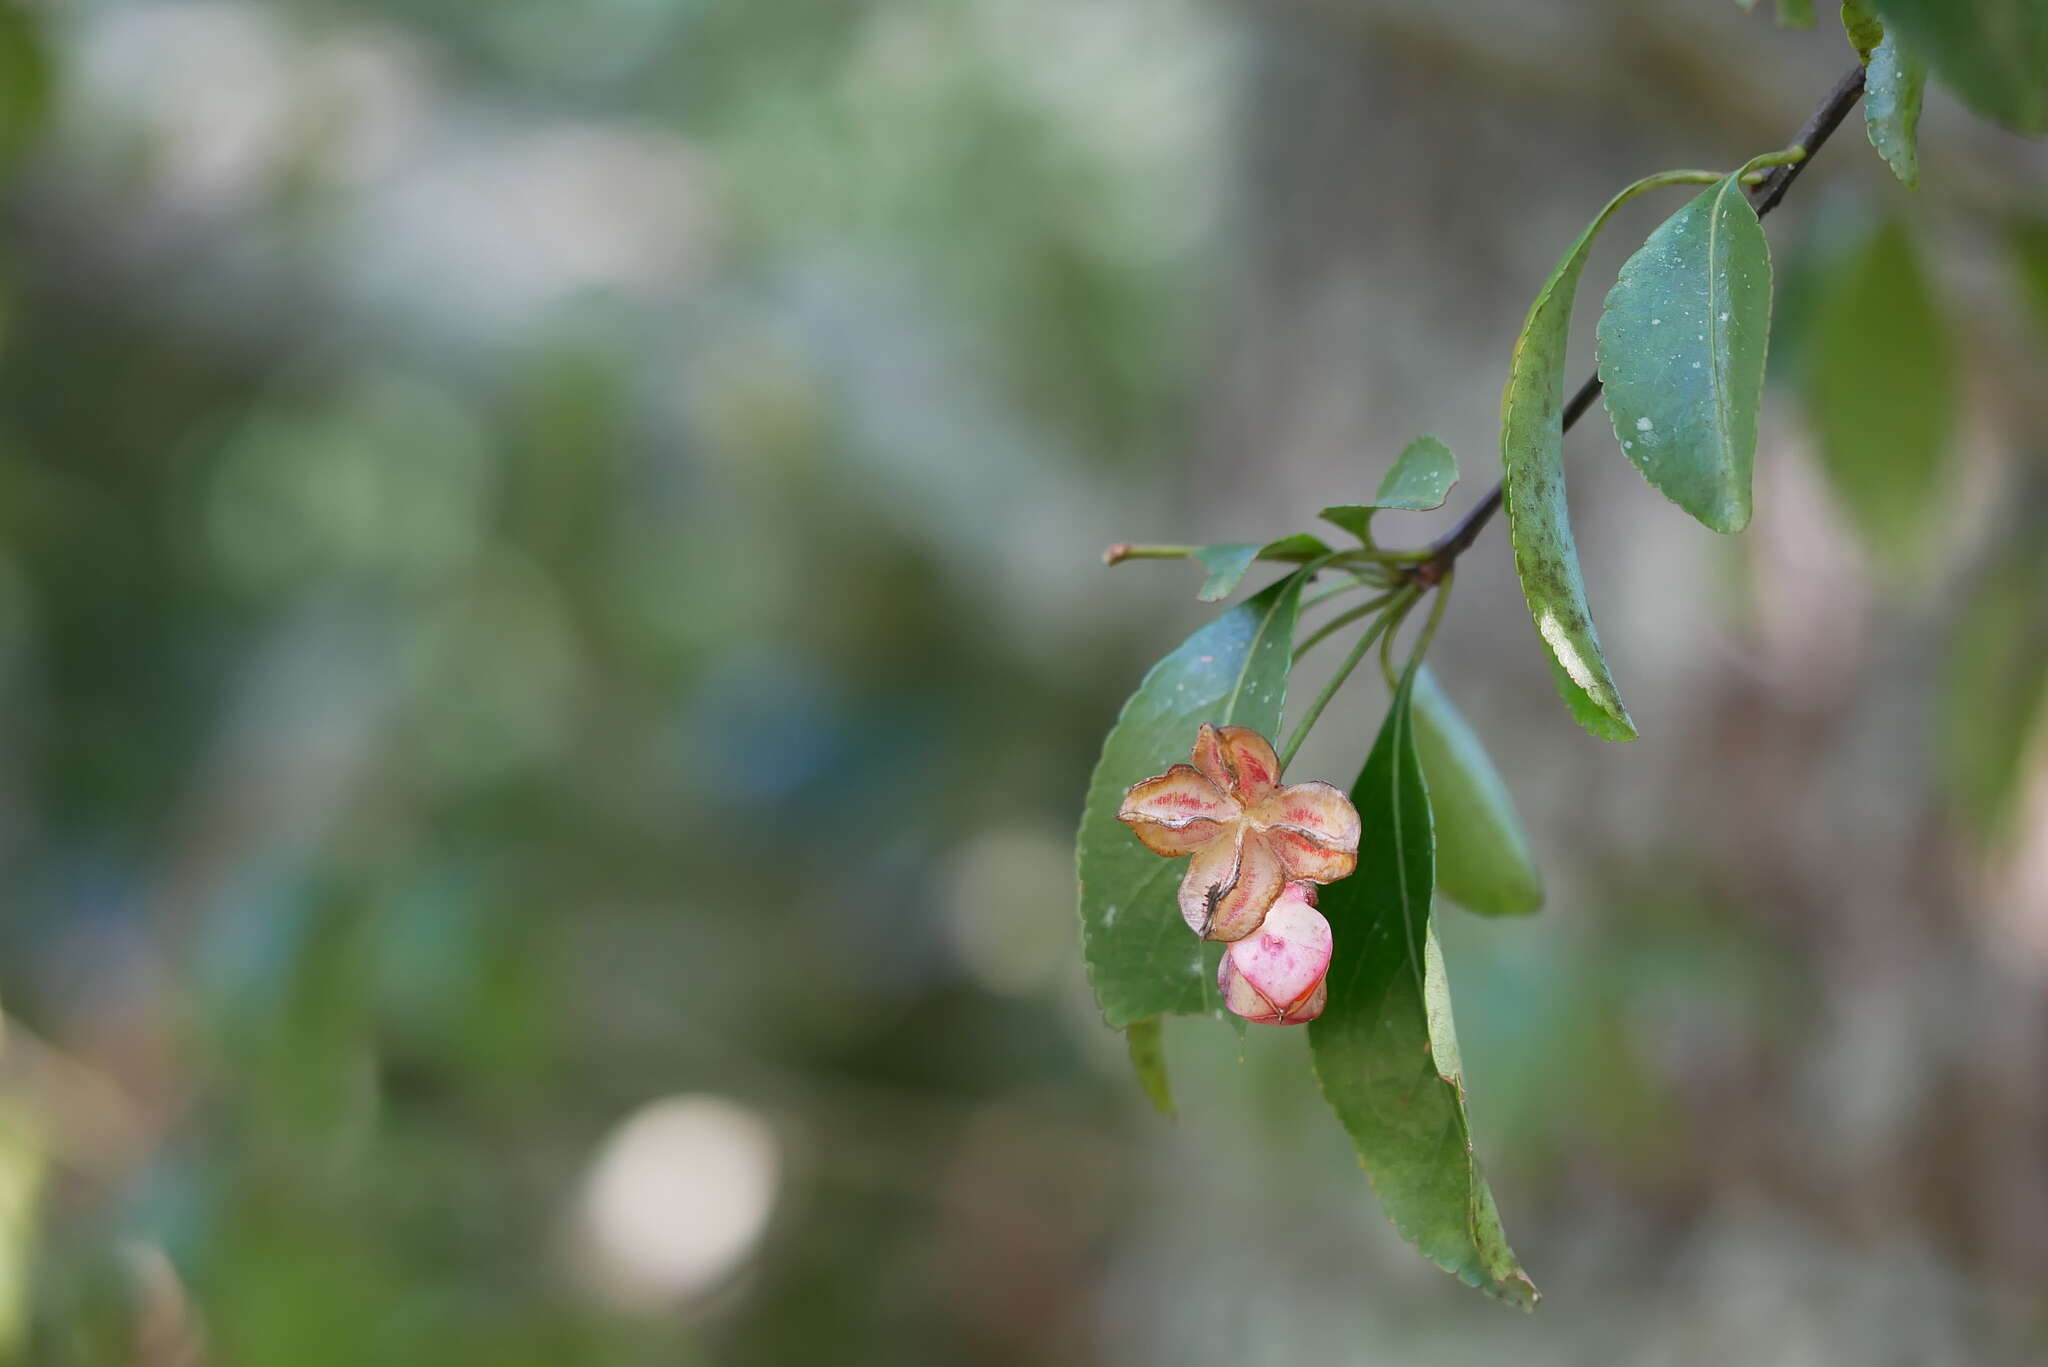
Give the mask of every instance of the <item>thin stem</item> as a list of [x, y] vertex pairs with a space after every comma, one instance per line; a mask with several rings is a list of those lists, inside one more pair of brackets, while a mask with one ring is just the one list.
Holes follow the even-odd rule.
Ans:
[[1852, 109], [1864, 91], [1865, 73], [1860, 63], [1848, 69], [1792, 141], [1794, 145], [1807, 149], [1806, 159], [1777, 168], [1758, 190], [1756, 208], [1760, 217], [1778, 205], [1794, 180], [1802, 174]]
[[1428, 651], [1446, 610], [1454, 576], [1448, 572], [1437, 588], [1436, 599], [1422, 633], [1410, 655], [1408, 669], [1412, 671], [1420, 666]]
[[1427, 548], [1418, 549], [1388, 550], [1371, 547], [1361, 547], [1337, 552], [1332, 559], [1333, 563], [1361, 562], [1375, 564], [1398, 565], [1409, 565], [1426, 558], [1429, 553]]
[[1104, 564], [1112, 566], [1133, 559], [1182, 559], [1191, 557], [1199, 547], [1192, 545], [1143, 545], [1128, 543], [1116, 543], [1107, 548], [1103, 555]]
[[1382, 579], [1367, 578], [1362, 574], [1356, 574], [1345, 582], [1328, 588], [1303, 600], [1300, 606], [1300, 611], [1305, 612], [1340, 595], [1365, 587], [1387, 587], [1386, 582]]
[[1279, 757], [1282, 770], [1290, 763], [1323, 711], [1373, 644], [1416, 597], [1421, 590], [1411, 587], [1401, 591], [1387, 611], [1363, 633], [1350, 654], [1311, 705], [1283, 748]]
[[[1438, 595], [1422, 635], [1410, 657], [1408, 667], [1411, 671], [1417, 667], [1425, 656], [1445, 612], [1453, 577], [1447, 574], [1437, 587]], [[1381, 642], [1380, 660], [1383, 676], [1389, 688], [1394, 689], [1399, 686], [1399, 677], [1392, 662], [1392, 647], [1397, 636], [1399, 623], [1395, 622], [1395, 628], [1384, 635]]]
[[1293, 657], [1297, 662], [1313, 647], [1348, 624], [1383, 608], [1396, 597], [1396, 593], [1388, 593], [1356, 606], [1325, 623], [1295, 648]]
[[[1769, 213], [1781, 202], [1792, 182], [1803, 173], [1863, 94], [1865, 74], [1860, 63], [1845, 73], [1809, 118], [1786, 151], [1803, 150], [1803, 157], [1776, 165], [1760, 183], [1749, 190], [1759, 217]], [[1471, 546], [1502, 504], [1503, 487], [1498, 482], [1451, 531], [1437, 540], [1428, 556], [1406, 571], [1411, 582], [1425, 586], [1442, 581], [1459, 555]], [[1583, 383], [1562, 412], [1562, 429], [1569, 432], [1600, 395], [1601, 381], [1597, 372]]]
[[1382, 672], [1391, 687], [1396, 684], [1396, 675], [1392, 665], [1391, 651], [1399, 629], [1416, 600], [1412, 600], [1403, 609], [1399, 616], [1391, 623], [1389, 631], [1382, 637], [1380, 645], [1380, 657]]
[[1758, 156], [1745, 163], [1736, 174], [1744, 186], [1752, 188], [1761, 184], [1765, 177], [1765, 169], [1789, 166], [1805, 160], [1808, 154], [1804, 147], [1795, 144], [1779, 151]]
[[[1191, 544], [1144, 544], [1121, 542], [1107, 547], [1103, 554], [1104, 564], [1112, 566], [1130, 560], [1171, 560], [1192, 558], [1205, 547]], [[1337, 551], [1328, 556], [1328, 563], [1343, 565], [1355, 563], [1406, 566], [1425, 559], [1431, 552], [1428, 548], [1399, 550], [1381, 550], [1370, 546]], [[1262, 550], [1257, 559], [1298, 564], [1320, 557], [1297, 551], [1268, 555]]]

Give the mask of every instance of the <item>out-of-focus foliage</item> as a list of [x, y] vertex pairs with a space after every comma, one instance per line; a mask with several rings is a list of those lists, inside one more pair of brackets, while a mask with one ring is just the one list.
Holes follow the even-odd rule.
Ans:
[[1836, 494], [1854, 518], [1874, 556], [1904, 572], [1924, 564], [1948, 494], [1943, 473], [1954, 439], [1954, 367], [1947, 330], [1913, 241], [1903, 224], [1895, 221], [1881, 227], [1846, 255], [1816, 306], [1806, 381], [1807, 400]]
[[1880, 15], [1973, 110], [2021, 132], [2036, 135], [2048, 130], [2048, 5], [2041, 0], [1875, 0]]
[[1971, 586], [1969, 603], [1959, 612], [1949, 656], [1949, 694], [1942, 737], [1954, 797], [1969, 826], [1995, 849], [2012, 839], [2025, 780], [2048, 738], [2042, 723], [2048, 712], [2048, 615], [2041, 608], [2048, 599], [2048, 545], [2032, 532], [2040, 513], [2029, 508], [2019, 525], [2028, 529], [2002, 550]]
[[[1056, 663], [1101, 627], [1069, 614], [1021, 637], [997, 625], [1067, 553], [1043, 537], [1158, 445], [1188, 363], [1186, 290], [1213, 173], [1182, 163], [1181, 90], [1211, 65], [1193, 14], [1014, 13], [1008, 5], [688, 3], [598, 6], [116, 4], [0, 10], [0, 142], [10, 157], [0, 400], [0, 848], [6, 885], [0, 968], [10, 1058], [43, 1047], [55, 1063], [10, 1079], [6, 1103], [58, 1116], [39, 1220], [20, 1226], [43, 1149], [3, 1146], [0, 1336], [25, 1364], [151, 1361], [478, 1363], [903, 1360], [911, 1341], [970, 1357], [986, 1322], [890, 1307], [883, 1285], [917, 1276], [925, 1245], [885, 1233], [927, 1219], [932, 1146], [988, 1100], [1077, 1075], [1078, 1037], [1031, 1003], [1072, 943], [1063, 807], [1089, 743], [1057, 727], [1022, 755], [997, 715], [1091, 713], [1111, 688]], [[739, 1198], [713, 1167], [665, 1199], [666, 1168], [600, 1182], [602, 1142], [644, 1108], [679, 1092], [727, 1097], [769, 1123], [730, 1142], [777, 1146], [780, 1176], [753, 1211], [692, 1205]], [[664, 1165], [711, 1163], [717, 1141], [682, 1127], [652, 1149]], [[1080, 44], [1065, 69], [1013, 62], [1018, 43]], [[1152, 76], [1105, 90], [1155, 36], [1172, 50]], [[64, 1100], [75, 1077], [120, 1100], [113, 1120]], [[1013, 1161], [999, 1121], [985, 1161]]]

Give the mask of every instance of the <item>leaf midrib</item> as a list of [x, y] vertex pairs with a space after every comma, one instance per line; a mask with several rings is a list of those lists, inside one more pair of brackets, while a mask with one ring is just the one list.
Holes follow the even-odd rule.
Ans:
[[[1722, 208], [1727, 192], [1736, 184], [1737, 176], [1731, 176], [1718, 187], [1711, 205], [1708, 225], [1706, 303], [1709, 350], [1708, 359], [1718, 455], [1723, 472], [1733, 472], [1735, 453], [1730, 429], [1731, 419], [1726, 396], [1725, 351], [1715, 293], [1716, 264], [1718, 256]], [[1732, 289], [1729, 311], [1732, 319]]]
[[1275, 618], [1286, 604], [1290, 603], [1305, 577], [1321, 566], [1319, 562], [1298, 571], [1290, 577], [1287, 587], [1277, 595], [1254, 631], [1223, 710], [1224, 724], [1234, 724], [1245, 681]]

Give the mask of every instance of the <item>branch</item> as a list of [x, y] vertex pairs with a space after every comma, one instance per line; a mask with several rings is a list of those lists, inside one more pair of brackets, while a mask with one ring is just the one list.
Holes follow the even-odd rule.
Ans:
[[[1749, 191], [1759, 218], [1779, 205], [1794, 180], [1804, 171], [1849, 113], [1864, 91], [1865, 71], [1860, 64], [1846, 72], [1793, 139], [1793, 145], [1804, 149], [1807, 155], [1798, 161], [1776, 167]], [[1458, 525], [1431, 546], [1426, 556], [1400, 573], [1409, 582], [1426, 587], [1437, 584], [1449, 573], [1457, 558], [1470, 547], [1501, 506], [1503, 488], [1498, 482]], [[1562, 429], [1569, 432], [1600, 395], [1602, 384], [1597, 372], [1586, 380], [1563, 409]]]

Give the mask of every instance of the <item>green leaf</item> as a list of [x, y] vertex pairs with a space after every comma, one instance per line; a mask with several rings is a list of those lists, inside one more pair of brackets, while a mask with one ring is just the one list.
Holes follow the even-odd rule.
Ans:
[[1873, 52], [1885, 36], [1882, 22], [1863, 0], [1843, 0], [1841, 7], [1841, 19], [1845, 33], [1862, 62], [1867, 65]]
[[1436, 436], [1424, 435], [1411, 442], [1383, 477], [1371, 504], [1337, 505], [1324, 508], [1319, 516], [1371, 545], [1370, 522], [1375, 510], [1427, 511], [1442, 506], [1459, 477], [1455, 454]]
[[[1962, 607], [1949, 653], [1943, 753], [1949, 790], [1966, 824], [1988, 848], [1999, 849], [2010, 835], [2029, 760], [2040, 751], [2048, 722], [2048, 539], [2021, 537], [1992, 566]], [[2021, 525], [2039, 526], [2038, 519], [2025, 519]]]
[[1612, 740], [1632, 740], [1637, 733], [1605, 662], [1587, 604], [1577, 551], [1569, 522], [1562, 462], [1562, 420], [1565, 354], [1574, 293], [1595, 234], [1621, 205], [1646, 190], [1669, 185], [1715, 183], [1723, 177], [1701, 172], [1670, 172], [1635, 183], [1610, 201], [1565, 256], [1533, 302], [1513, 354], [1502, 409], [1503, 492], [1516, 568], [1535, 626], [1560, 668], [1560, 689], [1577, 720], [1595, 735]]
[[1911, 55], [1864, 0], [1843, 0], [1842, 17], [1845, 32], [1866, 68], [1864, 110], [1867, 138], [1903, 184], [1913, 189], [1918, 187], [1917, 131], [1923, 100], [1926, 73], [1924, 64]]
[[1623, 267], [1605, 303], [1598, 329], [1598, 357], [1605, 405], [1622, 449], [1652, 485], [1710, 529], [1726, 533], [1741, 531], [1750, 521], [1752, 473], [1770, 327], [1772, 274], [1768, 243], [1736, 173], [1700, 194], [1657, 229]]
[[1505, 1240], [1493, 1199], [1474, 1156], [1446, 977], [1430, 921], [1434, 863], [1429, 796], [1415, 750], [1410, 710], [1415, 670], [1404, 676], [1352, 796], [1364, 823], [1358, 874], [1325, 889], [1319, 902], [1335, 936], [1325, 1011], [1309, 1028], [1312, 1056], [1322, 1090], [1345, 1128], [1390, 1220], [1433, 1262], [1489, 1294], [1529, 1309], [1539, 1297]]
[[1373, 507], [1381, 509], [1428, 510], [1441, 507], [1459, 476], [1455, 455], [1445, 443], [1433, 435], [1423, 435], [1411, 442], [1383, 478], [1376, 492]]
[[1162, 1020], [1158, 1016], [1132, 1024], [1124, 1031], [1132, 1064], [1146, 1094], [1157, 1112], [1165, 1118], [1173, 1119], [1176, 1114], [1165, 1058]]
[[1833, 490], [1876, 557], [1904, 571], [1916, 568], [1926, 550], [1942, 488], [1947, 439], [1955, 406], [1954, 368], [1946, 332], [1911, 241], [1902, 226], [1890, 222], [1847, 258], [1817, 299], [1807, 350], [1805, 398]]
[[1917, 133], [1925, 82], [1925, 68], [1901, 46], [1896, 34], [1887, 34], [1868, 60], [1864, 106], [1866, 129], [1870, 141], [1901, 182], [1910, 188], [1918, 187]]
[[1334, 505], [1324, 507], [1319, 514], [1320, 518], [1337, 526], [1369, 546], [1374, 544], [1370, 533], [1370, 521], [1376, 509], [1373, 505]]
[[1225, 543], [1195, 548], [1190, 554], [1210, 573], [1197, 595], [1198, 601], [1213, 602], [1227, 598], [1237, 587], [1254, 562], [1260, 560], [1303, 563], [1331, 553], [1332, 548], [1311, 534], [1297, 533], [1262, 545], [1247, 543]]
[[1507, 787], [1480, 740], [1426, 666], [1420, 670], [1412, 693], [1415, 741], [1430, 796], [1437, 838], [1438, 882], [1443, 894], [1476, 913], [1496, 916], [1530, 914], [1540, 909], [1544, 899], [1543, 885], [1526, 834]]
[[1275, 561], [1289, 561], [1304, 563], [1331, 553], [1331, 548], [1319, 538], [1307, 533], [1296, 533], [1262, 545], [1259, 552], [1260, 558]]
[[1885, 22], [1887, 33], [1902, 36], [1911, 52], [1919, 57], [1976, 113], [2026, 134], [2048, 132], [2048, 0], [1871, 0]]
[[1186, 761], [1201, 722], [1244, 725], [1271, 736], [1277, 729], [1283, 710], [1300, 593], [1313, 568], [1293, 573], [1197, 631], [1153, 668], [1129, 700], [1107, 738], [1088, 790], [1077, 847], [1084, 955], [1100, 1008], [1111, 1027], [1122, 1029], [1162, 1014], [1198, 1014], [1215, 1002], [1214, 969], [1219, 950], [1196, 941], [1181, 918], [1174, 893], [1187, 865], [1148, 852], [1115, 817], [1130, 784]]
[[1816, 21], [1813, 0], [1777, 0], [1776, 13], [1777, 22], [1781, 27], [1805, 29], [1815, 27]]
[[1192, 555], [1209, 574], [1197, 595], [1198, 601], [1213, 602], [1226, 598], [1233, 592], [1259, 555], [1260, 547], [1253, 543], [1228, 543], [1197, 548]]
[[1555, 691], [1574, 719], [1582, 728], [1603, 739], [1618, 741], [1633, 740], [1636, 734], [1632, 728], [1625, 731], [1617, 727], [1613, 719], [1576, 683], [1553, 653], [1549, 661]]

